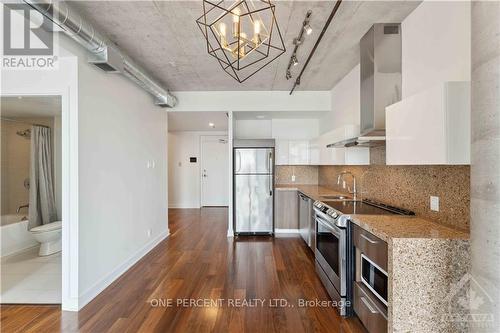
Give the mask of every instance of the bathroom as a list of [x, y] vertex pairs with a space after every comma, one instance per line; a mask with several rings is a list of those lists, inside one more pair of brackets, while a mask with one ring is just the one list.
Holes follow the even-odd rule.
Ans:
[[5, 304], [21, 303], [30, 304], [61, 304], [61, 242], [62, 224], [61, 220], [62, 198], [62, 158], [61, 115], [62, 105], [60, 96], [1, 96], [1, 203], [0, 226], [1, 246], [0, 250], [1, 262], [0, 303]]

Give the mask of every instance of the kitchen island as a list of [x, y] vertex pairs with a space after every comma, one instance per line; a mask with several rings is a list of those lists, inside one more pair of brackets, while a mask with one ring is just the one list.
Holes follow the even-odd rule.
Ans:
[[388, 259], [387, 263], [388, 271], [388, 332], [464, 332], [468, 330], [464, 321], [467, 315], [464, 307], [459, 304], [467, 299], [470, 264], [469, 233], [445, 226], [421, 218], [393, 215], [380, 215], [374, 216], [362, 215], [352, 215], [351, 222], [386, 242], [388, 246]]

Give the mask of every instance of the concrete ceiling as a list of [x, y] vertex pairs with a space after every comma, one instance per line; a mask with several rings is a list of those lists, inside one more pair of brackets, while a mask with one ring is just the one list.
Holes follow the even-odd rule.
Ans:
[[51, 117], [61, 115], [62, 109], [61, 96], [19, 96], [7, 97], [3, 96], [1, 99], [1, 116], [11, 118], [21, 118], [44, 117]]
[[[205, 41], [195, 21], [202, 13], [202, 1], [141, 1], [70, 1], [72, 5], [86, 18], [105, 34], [172, 91], [249, 90], [290, 90], [294, 80], [285, 80], [285, 71], [293, 48], [292, 39], [297, 36], [305, 14], [310, 8], [313, 12], [311, 22], [313, 32], [299, 49], [298, 57], [301, 63], [293, 69], [292, 75], [297, 75], [314, 44], [322, 28], [334, 5], [335, 1], [276, 1], [276, 14], [278, 23], [282, 32], [287, 52], [257, 74], [242, 84], [238, 83], [224, 72], [216, 60], [207, 54]], [[344, 1], [302, 77], [302, 82], [298, 90], [329, 90], [359, 62], [358, 45], [360, 39], [373, 23], [390, 22], [401, 22], [421, 1]]]
[[[225, 112], [168, 112], [168, 132], [181, 131], [227, 131], [228, 127], [228, 118]], [[209, 126], [209, 123], [213, 123], [215, 127]]]

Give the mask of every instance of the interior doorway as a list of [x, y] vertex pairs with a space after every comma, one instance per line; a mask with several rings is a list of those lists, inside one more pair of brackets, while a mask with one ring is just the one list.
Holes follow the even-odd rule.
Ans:
[[1, 132], [2, 136], [1, 155], [2, 162], [1, 175], [1, 205], [0, 228], [1, 244], [0, 294], [1, 304], [61, 304], [62, 294], [61, 279], [62, 265], [61, 261], [62, 207], [62, 96], [18, 96], [1, 96]]
[[212, 207], [229, 206], [230, 188], [230, 145], [228, 133], [229, 118], [227, 112], [216, 112], [208, 111], [204, 112], [170, 111], [168, 115], [168, 185], [169, 189], [168, 198], [169, 208], [188, 209], [198, 209], [204, 206]]
[[229, 157], [228, 140], [227, 136], [200, 136], [201, 144], [201, 207], [212, 206], [229, 206], [229, 180], [228, 176], [229, 170]]

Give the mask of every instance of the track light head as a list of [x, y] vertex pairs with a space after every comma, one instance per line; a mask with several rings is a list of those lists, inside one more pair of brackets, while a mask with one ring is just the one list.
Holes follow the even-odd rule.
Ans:
[[311, 34], [313, 30], [311, 26], [308, 23], [304, 25], [303, 28], [307, 35], [310, 35]]

